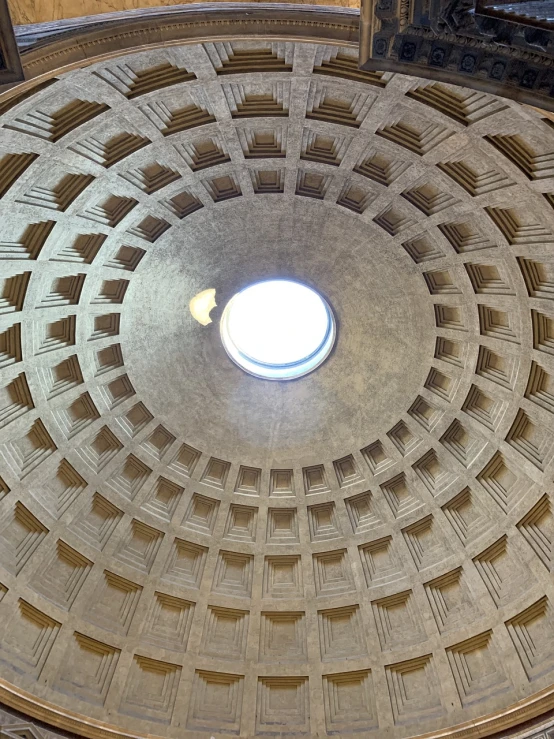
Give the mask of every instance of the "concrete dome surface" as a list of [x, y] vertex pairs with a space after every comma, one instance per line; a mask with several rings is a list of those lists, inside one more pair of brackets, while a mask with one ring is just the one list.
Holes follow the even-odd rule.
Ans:
[[[288, 40], [234, 40], [172, 45], [101, 60], [59, 75], [2, 111], [0, 135], [0, 699], [83, 736], [221, 737], [481, 735], [502, 729], [518, 711], [530, 717], [551, 706], [554, 663], [552, 472], [554, 452], [554, 132], [547, 114], [485, 93], [390, 73], [359, 72], [355, 48]], [[318, 370], [293, 382], [268, 382], [246, 374], [229, 359], [219, 338], [219, 319], [228, 300], [248, 284], [270, 278], [298, 279], [328, 299], [337, 320], [337, 343]], [[208, 288], [217, 290], [211, 323], [203, 327], [189, 312], [190, 299]]]

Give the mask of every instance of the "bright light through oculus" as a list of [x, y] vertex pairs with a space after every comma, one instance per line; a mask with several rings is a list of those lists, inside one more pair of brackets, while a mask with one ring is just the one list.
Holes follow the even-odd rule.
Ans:
[[221, 322], [221, 335], [224, 346], [231, 358], [249, 373], [269, 379], [289, 379], [301, 376], [315, 369], [328, 355], [333, 345], [335, 336], [335, 325], [329, 305], [314, 290], [298, 282], [285, 280], [271, 280], [253, 284], [235, 295], [226, 306]]
[[283, 281], [269, 281], [250, 286], [235, 297], [228, 315], [227, 330], [234, 344], [248, 357], [258, 363], [280, 366], [298, 362], [318, 350], [327, 334], [329, 323], [328, 310], [319, 296], [313, 291], [299, 283]]

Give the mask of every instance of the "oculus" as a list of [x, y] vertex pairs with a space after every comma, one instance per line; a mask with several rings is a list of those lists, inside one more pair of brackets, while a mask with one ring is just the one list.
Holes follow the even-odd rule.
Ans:
[[234, 295], [225, 307], [220, 324], [221, 339], [229, 356], [237, 365], [250, 374], [260, 378], [275, 380], [284, 380], [298, 378], [316, 369], [328, 356], [334, 344], [336, 336], [336, 327], [333, 314], [327, 302], [313, 289], [297, 281], [278, 279], [254, 283]]

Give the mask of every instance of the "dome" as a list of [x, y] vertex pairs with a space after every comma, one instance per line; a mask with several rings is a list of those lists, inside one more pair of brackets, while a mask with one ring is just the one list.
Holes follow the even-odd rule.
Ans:
[[[2, 108], [0, 168], [0, 688], [3, 702], [53, 726], [86, 737], [227, 737], [486, 736], [550, 708], [554, 670], [552, 598], [554, 371], [554, 133], [547, 113], [485, 93], [389, 72], [359, 72], [354, 47], [315, 40], [236, 39], [175, 43], [73, 65]], [[322, 296], [336, 331], [334, 346], [320, 366], [290, 382], [269, 382], [242, 370], [228, 355], [219, 333], [226, 306], [248, 286], [270, 280], [299, 282]], [[196, 321], [188, 307], [195, 295], [216, 290], [209, 323]]]

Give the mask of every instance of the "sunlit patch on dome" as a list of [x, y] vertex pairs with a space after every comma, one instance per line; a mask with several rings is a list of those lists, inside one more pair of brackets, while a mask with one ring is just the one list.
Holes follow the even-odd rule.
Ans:
[[204, 326], [205, 326], [213, 322], [209, 314], [213, 308], [217, 306], [215, 299], [216, 290], [212, 288], [201, 291], [190, 300], [189, 305], [190, 312], [194, 319]]

